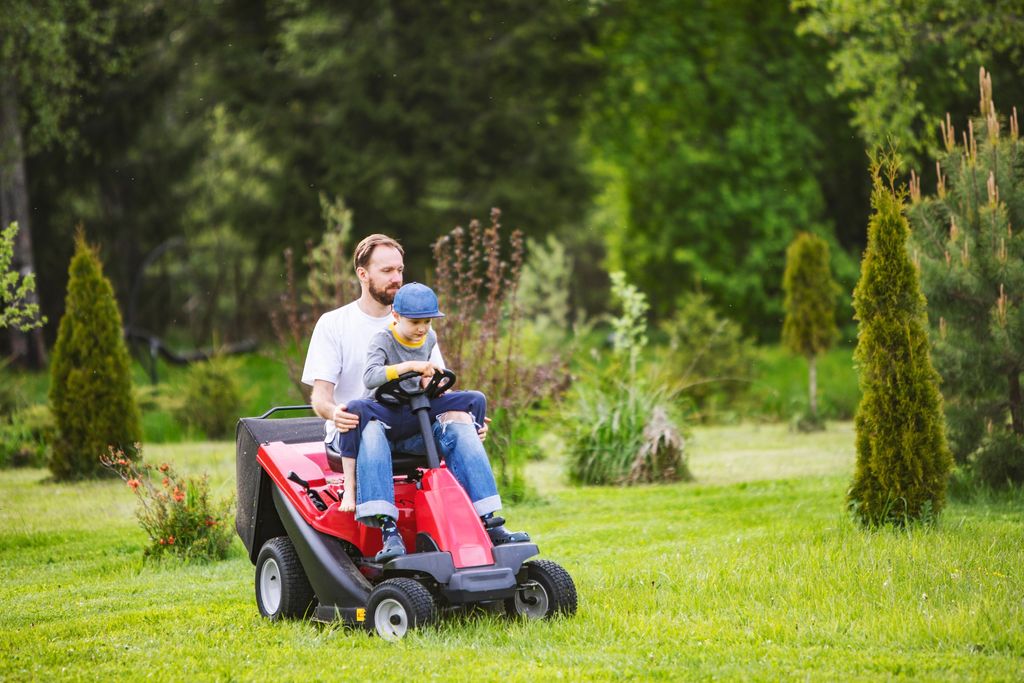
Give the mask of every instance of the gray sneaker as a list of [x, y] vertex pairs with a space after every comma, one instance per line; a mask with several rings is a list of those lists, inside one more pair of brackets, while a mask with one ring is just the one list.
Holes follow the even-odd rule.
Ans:
[[387, 538], [384, 542], [382, 550], [378, 552], [374, 561], [382, 563], [392, 559], [406, 554], [406, 550], [400, 534], [396, 533]]

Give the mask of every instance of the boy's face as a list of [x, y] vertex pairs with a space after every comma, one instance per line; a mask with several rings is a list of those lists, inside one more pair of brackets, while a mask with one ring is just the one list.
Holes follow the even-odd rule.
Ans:
[[395, 312], [394, 315], [396, 319], [396, 328], [398, 332], [403, 338], [413, 342], [420, 342], [426, 335], [431, 327], [431, 318], [417, 319], [404, 317]]

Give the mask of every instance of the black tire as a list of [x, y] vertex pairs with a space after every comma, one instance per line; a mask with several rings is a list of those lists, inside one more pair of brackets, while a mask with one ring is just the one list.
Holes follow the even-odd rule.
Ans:
[[547, 560], [535, 560], [524, 563], [527, 568], [527, 581], [519, 585], [515, 595], [505, 601], [506, 612], [511, 616], [532, 619], [549, 618], [557, 614], [572, 615], [577, 611], [578, 600], [575, 585], [569, 573], [557, 563]]
[[409, 578], [396, 578], [387, 580], [377, 585], [370, 594], [367, 608], [368, 614], [367, 625], [383, 639], [392, 641], [402, 639], [409, 629], [423, 627], [433, 622], [437, 615], [436, 603], [431, 593], [417, 581]]
[[312, 612], [315, 596], [292, 543], [288, 537], [280, 536], [268, 540], [261, 549], [256, 563], [255, 582], [256, 601], [260, 612], [263, 616], [275, 621], [284, 618], [303, 618]]

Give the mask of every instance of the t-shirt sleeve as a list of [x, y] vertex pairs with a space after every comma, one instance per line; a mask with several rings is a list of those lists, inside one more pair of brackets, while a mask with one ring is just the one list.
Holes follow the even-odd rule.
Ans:
[[333, 330], [327, 317], [330, 314], [324, 314], [318, 321], [314, 328], [310, 341], [302, 376], [302, 383], [312, 386], [316, 380], [324, 380], [336, 384], [342, 369], [342, 347]]
[[367, 389], [374, 389], [382, 385], [387, 381], [386, 372], [386, 367], [388, 363], [387, 353], [380, 335], [378, 334], [371, 339], [368, 349], [367, 358], [363, 379], [365, 385]]
[[[431, 363], [443, 369], [446, 368], [440, 349], [440, 345], [438, 344], [435, 336], [433, 340], [434, 344], [428, 359]], [[431, 330], [431, 334], [433, 334], [433, 330]]]

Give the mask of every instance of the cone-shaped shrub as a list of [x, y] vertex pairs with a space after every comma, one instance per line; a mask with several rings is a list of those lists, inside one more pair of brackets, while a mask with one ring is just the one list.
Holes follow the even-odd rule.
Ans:
[[783, 343], [793, 352], [807, 358], [809, 366], [809, 415], [808, 426], [820, 424], [817, 413], [816, 358], [831, 347], [839, 334], [835, 321], [835, 304], [837, 285], [832, 277], [829, 261], [829, 246], [823, 238], [807, 233], [800, 233], [788, 247], [786, 265], [783, 282], [786, 315], [782, 335]]
[[122, 334], [122, 322], [111, 285], [105, 276], [96, 250], [87, 244], [80, 231], [76, 238], [76, 249], [70, 265], [64, 315], [61, 319], [51, 364], [50, 406], [59, 432], [51, 453], [50, 468], [57, 479], [74, 479], [98, 476], [106, 471], [99, 460], [113, 446], [133, 458], [140, 435], [139, 413], [132, 394], [129, 356]]
[[[947, 481], [952, 459], [946, 442], [938, 375], [931, 363], [927, 333], [926, 303], [920, 288], [918, 271], [909, 258], [906, 245], [910, 230], [904, 212], [905, 192], [894, 187], [898, 163], [893, 155], [873, 164], [872, 216], [868, 228], [868, 244], [861, 265], [861, 275], [854, 292], [855, 317], [859, 321], [858, 342], [854, 357], [858, 365], [862, 395], [855, 419], [857, 458], [854, 479], [847, 498], [851, 508], [864, 524], [875, 525], [890, 523], [901, 525], [911, 520], [930, 520], [944, 506]], [[884, 170], [888, 182], [881, 179]]]

